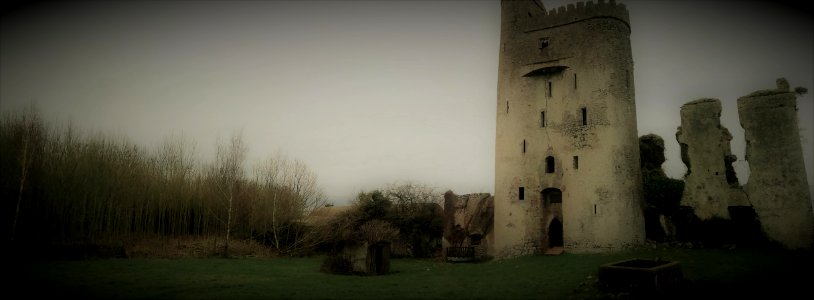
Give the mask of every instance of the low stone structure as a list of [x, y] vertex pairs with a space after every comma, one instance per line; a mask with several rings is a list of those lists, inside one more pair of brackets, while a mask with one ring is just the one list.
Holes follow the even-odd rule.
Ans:
[[[639, 258], [600, 265], [598, 272], [599, 281], [601, 290], [616, 292], [621, 292], [656, 293], [673, 291], [680, 288], [683, 282], [683, 276], [680, 261], [669, 261], [642, 259]], [[655, 296], [659, 294], [651, 294]]]
[[391, 247], [389, 242], [380, 242], [374, 243], [362, 242], [358, 244], [347, 245], [340, 251], [339, 255], [348, 259], [351, 264], [352, 273], [370, 275], [383, 275], [388, 273], [390, 269], [390, 252]]

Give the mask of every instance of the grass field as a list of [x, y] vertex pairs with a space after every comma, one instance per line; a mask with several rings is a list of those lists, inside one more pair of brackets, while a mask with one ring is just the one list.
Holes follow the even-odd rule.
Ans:
[[598, 265], [630, 258], [677, 260], [681, 262], [685, 283], [681, 290], [669, 295], [658, 295], [659, 298], [696, 299], [768, 296], [772, 299], [809, 299], [814, 282], [814, 257], [811, 251], [728, 250], [667, 248], [639, 250], [606, 254], [565, 254], [558, 256], [533, 256], [468, 264], [462, 263], [454, 264], [432, 260], [396, 259], [392, 261], [390, 275], [371, 277], [325, 274], [318, 270], [325, 257], [260, 259], [110, 259], [75, 261], [9, 261], [10, 289], [4, 293], [18, 299], [48, 298], [141, 299], [531, 299], [568, 299], [633, 298], [641, 295], [602, 293], [597, 286]]

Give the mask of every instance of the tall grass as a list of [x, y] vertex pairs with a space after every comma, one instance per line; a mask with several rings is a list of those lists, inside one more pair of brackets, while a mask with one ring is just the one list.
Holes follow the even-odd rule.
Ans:
[[[51, 246], [81, 244], [107, 244], [130, 245], [145, 238], [157, 238], [195, 236], [224, 236], [227, 230], [237, 239], [248, 239], [269, 230], [268, 225], [257, 221], [270, 213], [265, 208], [286, 203], [315, 203], [322, 199], [317, 186], [285, 193], [275, 193], [280, 190], [294, 190], [289, 186], [261, 183], [242, 172], [234, 173], [231, 195], [232, 211], [226, 209], [219, 186], [222, 177], [216, 172], [217, 162], [202, 162], [195, 156], [194, 147], [181, 138], [171, 137], [155, 149], [147, 149], [124, 138], [101, 134], [83, 134], [71, 126], [53, 126], [43, 121], [34, 108], [21, 112], [8, 112], [0, 120], [0, 193], [2, 197], [3, 241], [14, 246]], [[297, 215], [286, 216], [286, 223], [296, 222], [308, 215], [306, 210]], [[315, 181], [317, 176], [309, 171], [306, 175]], [[220, 221], [231, 217], [229, 224]], [[275, 199], [281, 203], [268, 203]]]

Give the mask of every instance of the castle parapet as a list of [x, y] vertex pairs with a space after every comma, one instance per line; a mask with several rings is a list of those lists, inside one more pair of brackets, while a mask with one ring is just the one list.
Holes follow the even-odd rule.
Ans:
[[565, 6], [561, 6], [530, 18], [521, 20], [521, 27], [527, 32], [559, 26], [575, 22], [592, 18], [614, 18], [620, 20], [629, 26], [629, 14], [624, 4], [620, 3], [617, 4], [615, 0], [611, 0], [607, 2], [604, 0], [598, 0], [596, 3], [592, 1], [572, 3]]

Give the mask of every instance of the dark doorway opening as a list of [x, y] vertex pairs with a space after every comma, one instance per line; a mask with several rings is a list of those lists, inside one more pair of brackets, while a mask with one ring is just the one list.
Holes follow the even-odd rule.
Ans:
[[562, 193], [559, 189], [553, 188], [545, 188], [542, 193], [543, 199], [545, 202], [545, 204], [562, 203]]
[[563, 226], [559, 219], [555, 218], [550, 222], [548, 227], [549, 247], [562, 247], [564, 243], [563, 242]]

